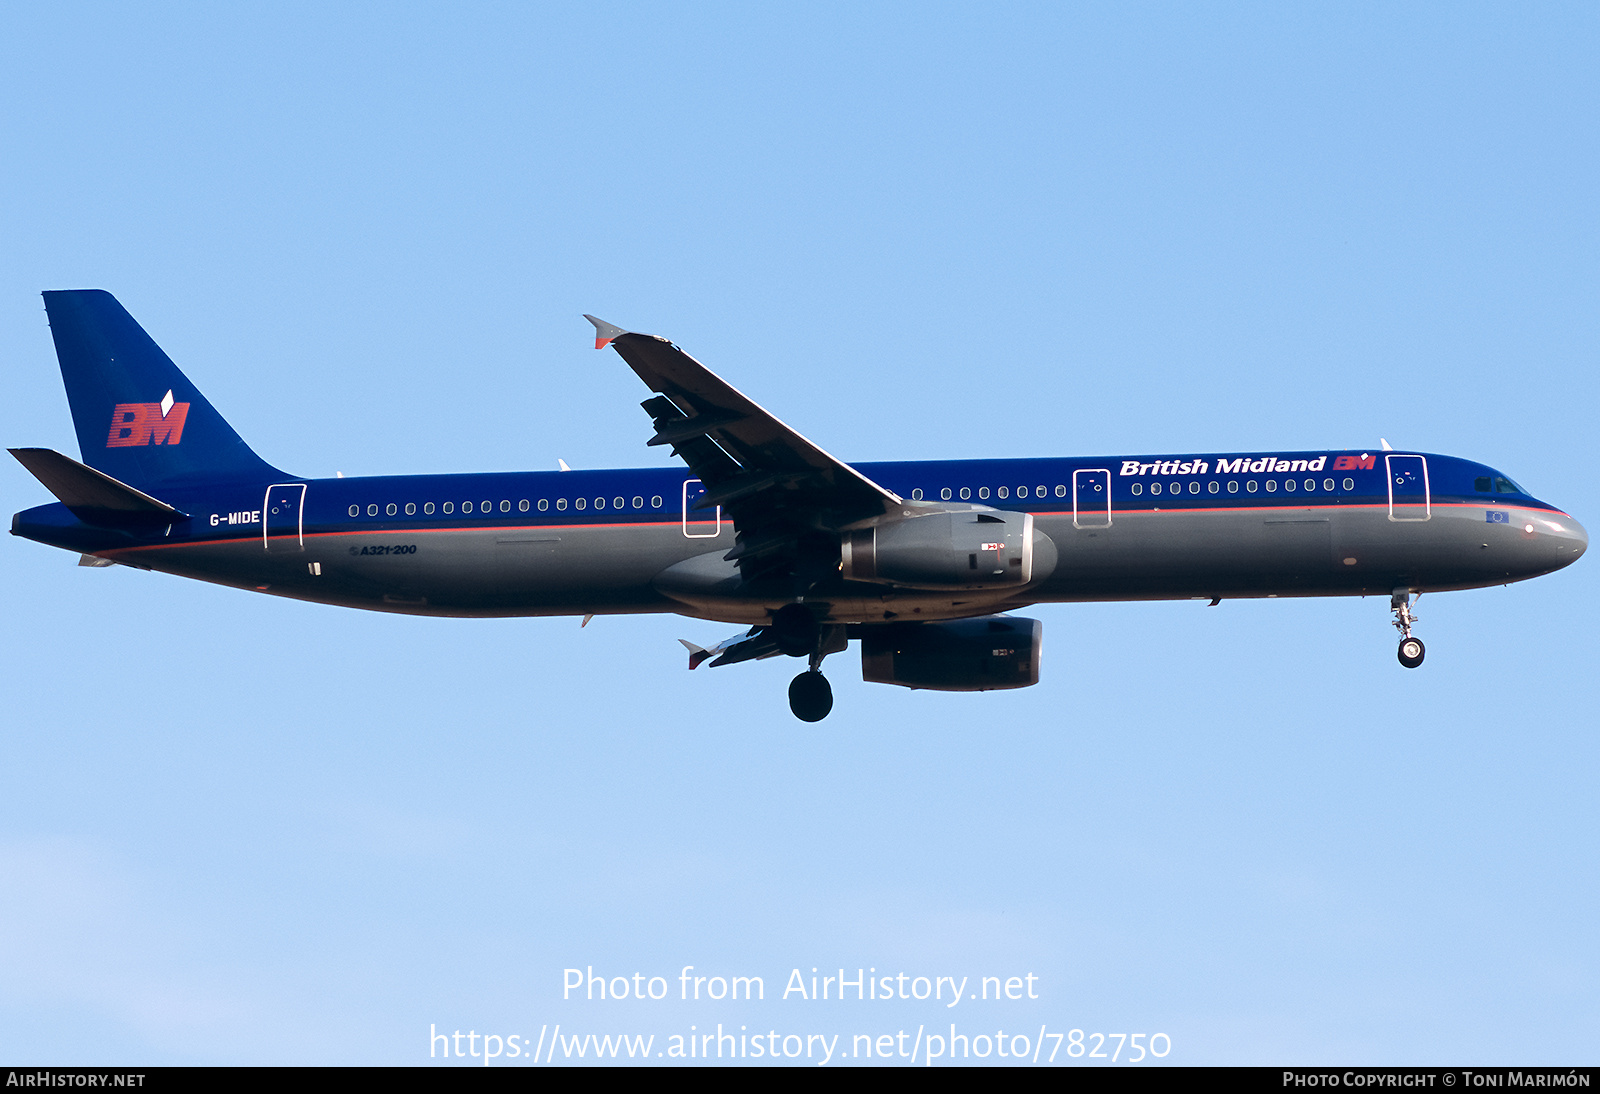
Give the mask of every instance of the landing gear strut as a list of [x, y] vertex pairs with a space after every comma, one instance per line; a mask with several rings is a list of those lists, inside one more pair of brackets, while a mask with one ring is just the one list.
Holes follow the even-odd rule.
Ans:
[[1423, 642], [1412, 635], [1412, 627], [1419, 619], [1411, 610], [1411, 594], [1409, 589], [1395, 589], [1391, 596], [1391, 609], [1395, 617], [1393, 624], [1401, 634], [1401, 639], [1398, 649], [1398, 660], [1405, 668], [1414, 669], [1421, 665], [1425, 655], [1425, 648]]

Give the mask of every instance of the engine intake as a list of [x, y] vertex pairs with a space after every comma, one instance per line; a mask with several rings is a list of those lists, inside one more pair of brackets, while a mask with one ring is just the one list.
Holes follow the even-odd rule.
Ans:
[[1049, 576], [1056, 563], [1055, 547], [1048, 537], [1035, 529], [1032, 514], [995, 511], [962, 511], [937, 513], [892, 521], [847, 534], [841, 541], [841, 574], [846, 579], [912, 587], [969, 589], [1021, 585]]
[[876, 624], [867, 627], [862, 641], [863, 680], [911, 688], [947, 691], [982, 691], [1030, 687], [1039, 681], [1039, 661], [1042, 642], [1042, 621], [1003, 615], [945, 622]]

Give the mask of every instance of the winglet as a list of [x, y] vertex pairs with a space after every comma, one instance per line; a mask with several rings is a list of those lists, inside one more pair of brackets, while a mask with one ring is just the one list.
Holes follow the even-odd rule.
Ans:
[[678, 641], [687, 649], [689, 656], [689, 670], [693, 670], [706, 660], [712, 656], [712, 652], [686, 640], [680, 639]]
[[596, 327], [596, 339], [595, 346], [597, 350], [602, 349], [617, 337], [630, 332], [585, 313], [584, 317]]

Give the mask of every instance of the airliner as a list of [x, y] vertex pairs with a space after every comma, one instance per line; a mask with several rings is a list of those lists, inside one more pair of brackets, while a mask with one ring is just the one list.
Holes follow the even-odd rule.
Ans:
[[82, 461], [45, 447], [9, 450], [59, 500], [14, 514], [12, 534], [80, 554], [80, 565], [137, 567], [300, 600], [393, 613], [462, 617], [675, 613], [743, 628], [709, 649], [684, 640], [690, 669], [785, 655], [807, 661], [787, 692], [795, 716], [818, 722], [834, 705], [821, 663], [858, 640], [864, 680], [921, 689], [977, 691], [1027, 687], [1040, 681], [1042, 622], [1013, 613], [1039, 603], [1374, 595], [1388, 598], [1405, 668], [1423, 663], [1412, 599], [1424, 593], [1492, 586], [1546, 574], [1576, 562], [1589, 542], [1581, 524], [1498, 470], [1466, 459], [1393, 449], [1232, 452], [847, 464], [820, 449], [664, 338], [626, 331], [592, 316], [596, 349], [613, 348], [653, 394], [642, 403], [655, 431], [646, 444], [670, 448], [684, 468], [321, 478], [289, 475], [260, 459], [112, 295], [99, 289], [43, 293]]

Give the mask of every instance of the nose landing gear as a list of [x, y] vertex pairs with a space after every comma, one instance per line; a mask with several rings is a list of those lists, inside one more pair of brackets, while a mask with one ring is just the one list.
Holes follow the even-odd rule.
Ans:
[[1395, 617], [1393, 624], [1401, 635], [1397, 656], [1401, 665], [1409, 669], [1417, 668], [1422, 664], [1425, 654], [1424, 642], [1412, 635], [1412, 626], [1419, 620], [1411, 608], [1411, 594], [1409, 589], [1395, 589], [1391, 597], [1391, 609]]

